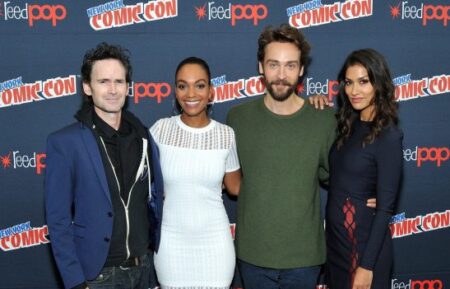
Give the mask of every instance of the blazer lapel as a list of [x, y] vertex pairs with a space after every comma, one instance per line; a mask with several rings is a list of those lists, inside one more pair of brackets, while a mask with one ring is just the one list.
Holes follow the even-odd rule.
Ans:
[[103, 190], [106, 196], [111, 204], [111, 201], [109, 189], [105, 172], [98, 145], [96, 140], [91, 130], [84, 126], [81, 129], [82, 140], [86, 147], [87, 152], [90, 157], [92, 164], [100, 183]]

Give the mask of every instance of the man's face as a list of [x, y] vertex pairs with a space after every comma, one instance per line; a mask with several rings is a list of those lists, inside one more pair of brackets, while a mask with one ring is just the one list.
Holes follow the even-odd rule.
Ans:
[[264, 82], [269, 93], [272, 98], [277, 101], [283, 101], [289, 98], [293, 94], [295, 94], [298, 78], [303, 75], [303, 67], [300, 63], [300, 58], [301, 52], [293, 43], [273, 42], [266, 46], [265, 51], [265, 56], [263, 63], [259, 62], [259, 71], [264, 77]]
[[106, 59], [100, 60], [94, 62], [91, 73], [91, 81], [88, 83], [83, 83], [83, 89], [86, 94], [93, 97], [94, 108], [98, 116], [103, 119], [109, 115], [113, 115], [115, 114], [120, 116], [121, 111], [124, 105], [128, 91], [128, 84], [126, 80], [126, 72], [124, 67], [121, 62], [115, 59]]

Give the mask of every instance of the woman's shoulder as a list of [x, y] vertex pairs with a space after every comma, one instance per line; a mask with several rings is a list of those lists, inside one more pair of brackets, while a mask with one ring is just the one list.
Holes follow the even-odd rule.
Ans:
[[402, 129], [395, 124], [391, 123], [384, 127], [380, 134], [379, 138], [379, 142], [388, 144], [389, 143], [393, 144], [394, 143], [400, 143], [400, 145], [403, 141], [403, 133]]
[[215, 129], [222, 132], [233, 135], [234, 137], [234, 131], [232, 127], [228, 125], [212, 119], [211, 121], [215, 122]]
[[394, 137], [398, 138], [399, 137], [403, 137], [403, 132], [401, 128], [397, 125], [392, 123], [389, 123], [383, 130], [383, 134], [390, 137]]
[[169, 116], [171, 117], [166, 117], [158, 119], [152, 126], [151, 129], [155, 127], [157, 127], [168, 124], [173, 123], [175, 123], [175, 120], [176, 116]]
[[153, 137], [155, 137], [160, 133], [162, 129], [171, 127], [172, 126], [176, 124], [175, 118], [177, 117], [175, 116], [171, 116], [173, 117], [168, 117], [162, 118], [158, 120], [153, 124], [149, 130]]

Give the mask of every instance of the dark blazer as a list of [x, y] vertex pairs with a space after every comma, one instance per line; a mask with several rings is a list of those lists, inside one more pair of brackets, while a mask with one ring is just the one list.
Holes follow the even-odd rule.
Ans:
[[[66, 288], [71, 288], [88, 280], [95, 279], [100, 272], [104, 265], [108, 254], [113, 225], [113, 209], [110, 197], [110, 193], [98, 144], [92, 130], [80, 121], [49, 135], [47, 142], [46, 173], [45, 182], [46, 216], [53, 253], [63, 281]], [[151, 164], [153, 179], [148, 203], [150, 215], [152, 248], [157, 251], [159, 246], [162, 214], [163, 196], [163, 183], [159, 160], [159, 153], [157, 147], [149, 133], [147, 133], [148, 143], [151, 149]]]

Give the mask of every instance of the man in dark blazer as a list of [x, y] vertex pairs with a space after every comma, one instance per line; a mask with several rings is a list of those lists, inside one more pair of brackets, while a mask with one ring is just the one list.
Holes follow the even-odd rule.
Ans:
[[157, 147], [148, 131], [134, 115], [124, 109], [128, 93], [128, 84], [131, 80], [132, 69], [127, 50], [117, 46], [101, 43], [94, 49], [90, 50], [85, 54], [82, 67], [82, 86], [85, 98], [82, 107], [76, 115], [77, 122], [49, 135], [47, 142], [47, 150], [45, 187], [46, 195], [46, 214], [53, 253], [64, 284], [66, 288], [131, 288], [149, 288], [149, 276], [151, 268], [151, 250], [158, 250], [161, 224], [163, 199], [163, 184]]

